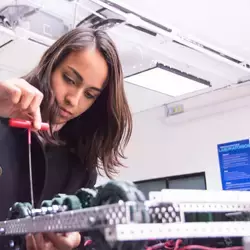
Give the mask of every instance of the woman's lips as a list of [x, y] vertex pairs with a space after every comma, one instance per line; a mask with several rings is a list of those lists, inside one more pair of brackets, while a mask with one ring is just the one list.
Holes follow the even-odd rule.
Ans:
[[59, 112], [61, 117], [63, 117], [67, 118], [73, 115], [72, 114], [72, 113], [63, 108], [60, 108], [60, 112]]

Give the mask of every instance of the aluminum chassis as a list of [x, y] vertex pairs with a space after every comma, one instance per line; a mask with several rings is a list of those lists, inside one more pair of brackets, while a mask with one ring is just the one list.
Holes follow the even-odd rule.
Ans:
[[176, 190], [163, 190], [160, 192], [154, 192], [150, 193], [150, 200], [143, 203], [133, 202], [120, 202], [116, 204], [107, 205], [57, 213], [57, 207], [53, 206], [49, 212], [47, 208], [41, 208], [39, 216], [30, 215], [30, 217], [0, 222], [0, 235], [22, 235], [27, 233], [44, 232], [86, 231], [97, 230], [101, 230], [104, 234], [105, 239], [109, 242], [120, 241], [132, 241], [164, 239], [171, 238], [191, 238], [244, 237], [250, 237], [250, 222], [246, 221], [218, 222], [185, 222], [184, 215], [188, 212], [250, 212], [250, 193], [244, 191], [240, 192], [236, 191], [226, 191]]

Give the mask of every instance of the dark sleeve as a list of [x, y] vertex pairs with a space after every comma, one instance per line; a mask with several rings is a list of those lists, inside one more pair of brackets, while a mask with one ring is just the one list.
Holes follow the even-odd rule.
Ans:
[[0, 211], [0, 220], [6, 219], [7, 214], [9, 207], [13, 205], [17, 198], [20, 190], [19, 181], [20, 183], [20, 173], [23, 171], [20, 169], [21, 165], [20, 162], [22, 154], [22, 143], [18, 143], [18, 139], [17, 134], [18, 130], [12, 129], [8, 125], [8, 119], [0, 118], [0, 166], [1, 170], [0, 181], [0, 198], [1, 202]]
[[0, 117], [0, 129], [5, 128], [9, 128], [8, 124], [9, 120], [10, 119], [6, 118]]

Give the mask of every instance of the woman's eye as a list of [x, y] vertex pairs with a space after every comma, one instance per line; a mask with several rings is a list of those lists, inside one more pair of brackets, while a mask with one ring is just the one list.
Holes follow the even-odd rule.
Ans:
[[85, 96], [89, 99], [94, 99], [96, 97], [87, 92], [86, 94], [85, 92]]
[[75, 84], [75, 83], [71, 78], [64, 74], [63, 73], [63, 77], [66, 82], [71, 84]]

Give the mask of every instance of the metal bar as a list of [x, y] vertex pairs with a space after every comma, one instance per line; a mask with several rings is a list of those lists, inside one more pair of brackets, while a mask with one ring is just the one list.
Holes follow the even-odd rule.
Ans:
[[[161, 227], [164, 224], [172, 224], [183, 225], [183, 223], [189, 225], [196, 225], [195, 221], [191, 224], [185, 222], [185, 213], [189, 212], [193, 212], [197, 213], [202, 212], [220, 212], [224, 213], [245, 212], [250, 211], [250, 203], [207, 203], [175, 203], [151, 201], [146, 201], [145, 203], [127, 202], [121, 202], [117, 204], [107, 205], [76, 210], [56, 213], [52, 206], [52, 208], [42, 208], [40, 213], [36, 208], [34, 214], [39, 214], [36, 216], [32, 215], [26, 218], [17, 219], [0, 222], [0, 235], [11, 235], [41, 232], [56, 232], [79, 231], [84, 231], [91, 230], [95, 228], [100, 229], [109, 228], [115, 225], [126, 224], [133, 225], [144, 223], [150, 223], [153, 229], [156, 225]], [[231, 226], [237, 225], [238, 222], [234, 222]], [[215, 227], [217, 222], [212, 222]], [[224, 226], [228, 224], [220, 224]], [[199, 223], [198, 225], [204, 225]]]
[[250, 204], [248, 203], [234, 204], [236, 203], [226, 203], [220, 202], [222, 203], [181, 203], [179, 204], [179, 208], [181, 212], [198, 212], [196, 213], [203, 212], [233, 212], [231, 211], [238, 212], [240, 211], [245, 212], [250, 211]]
[[[114, 224], [143, 223], [146, 209], [144, 205], [140, 203], [128, 202], [124, 203], [88, 208], [64, 212], [53, 214], [53, 209], [50, 210], [51, 214], [42, 215], [4, 221], [0, 223], [0, 235], [20, 235], [29, 233], [44, 232], [56, 232], [79, 231], [90, 230], [96, 228], [102, 228], [114, 225]], [[47, 208], [41, 209], [41, 215], [43, 212]]]
[[144, 224], [122, 225], [116, 225], [112, 227], [107, 228], [104, 230], [106, 241], [130, 241], [151, 240], [171, 238], [203, 238], [234, 237], [246, 237], [250, 236], [250, 222], [209, 222], [205, 223], [201, 222], [195, 223], [193, 222], [188, 223], [180, 223], [158, 224]]
[[31, 128], [29, 128], [28, 131], [28, 157], [29, 161], [28, 159], [29, 165], [29, 175], [30, 189], [31, 203], [33, 209], [34, 207], [34, 199], [33, 182], [32, 165], [31, 148]]
[[224, 202], [237, 204], [240, 203], [249, 203], [250, 201], [250, 193], [247, 191], [223, 191], [202, 190], [198, 190], [166, 189], [161, 190], [163, 191], [150, 192], [149, 195], [149, 199], [151, 200], [155, 200], [165, 202], [169, 202], [186, 203], [190, 202], [195, 203], [201, 202], [208, 203], [206, 202], [213, 203], [219, 203]]

